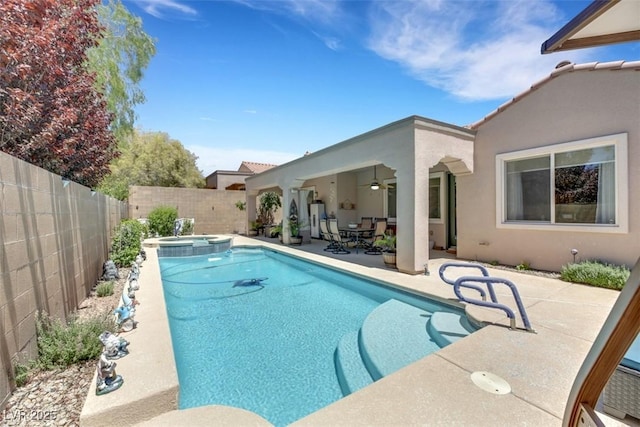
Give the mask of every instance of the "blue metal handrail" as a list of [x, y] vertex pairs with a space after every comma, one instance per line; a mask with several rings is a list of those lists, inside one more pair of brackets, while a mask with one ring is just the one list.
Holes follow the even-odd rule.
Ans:
[[[473, 264], [457, 263], [452, 262], [443, 264], [439, 269], [439, 275], [442, 280], [446, 283], [453, 286], [455, 284], [455, 280], [449, 279], [444, 275], [445, 270], [450, 267], [469, 268], [479, 269], [484, 277], [489, 277], [488, 271], [482, 266], [477, 264]], [[468, 284], [465, 283], [460, 286], [473, 289], [479, 292], [483, 300], [486, 301], [486, 293], [484, 289], [478, 285]], [[490, 294], [492, 301], [497, 302], [495, 294]]]
[[[475, 264], [451, 263], [444, 263], [439, 270], [439, 275], [444, 282], [453, 286], [453, 290], [459, 300], [472, 304], [504, 311], [510, 320], [510, 328], [516, 329], [515, 314], [512, 309], [505, 305], [498, 302], [494, 288], [494, 284], [504, 284], [508, 286], [511, 291], [526, 331], [535, 332], [530, 323], [516, 285], [508, 279], [490, 277], [488, 271], [482, 266]], [[479, 269], [483, 276], [464, 276], [460, 277], [454, 281], [445, 277], [444, 273], [446, 269], [451, 267], [472, 268]], [[468, 288], [476, 290], [480, 293], [482, 300], [471, 298], [462, 294], [460, 288]], [[486, 294], [483, 288], [476, 283], [482, 283], [486, 285], [491, 301], [486, 301]]]

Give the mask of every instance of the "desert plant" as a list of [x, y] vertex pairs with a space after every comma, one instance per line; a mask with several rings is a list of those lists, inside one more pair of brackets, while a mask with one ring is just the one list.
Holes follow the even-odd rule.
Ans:
[[121, 222], [116, 229], [112, 242], [111, 251], [111, 258], [118, 267], [126, 267], [130, 266], [140, 252], [141, 248], [141, 242], [145, 234], [145, 226], [135, 219], [129, 219]]
[[185, 219], [183, 222], [181, 231], [181, 235], [191, 235], [193, 234], [194, 226], [194, 221], [190, 219]]
[[148, 216], [148, 224], [150, 235], [169, 236], [173, 235], [174, 231], [175, 222], [178, 216], [178, 213], [176, 208], [169, 206], [159, 206], [151, 211]]
[[116, 326], [112, 315], [108, 313], [85, 320], [80, 320], [72, 315], [67, 322], [52, 318], [45, 313], [38, 313], [36, 324], [38, 355], [37, 363], [40, 368], [48, 370], [72, 365], [81, 361], [97, 359], [102, 352], [103, 346], [98, 336], [105, 331], [116, 332]]
[[599, 287], [619, 290], [623, 288], [630, 275], [630, 270], [625, 266], [621, 266], [604, 263], [597, 261], [591, 261], [587, 260], [582, 262], [563, 266], [561, 272], [561, 279], [569, 282], [586, 284]]
[[96, 288], [96, 295], [99, 297], [104, 297], [113, 295], [114, 291], [114, 282], [113, 281], [109, 281], [105, 282], [100, 282]]
[[29, 378], [32, 368], [33, 363], [27, 364], [17, 362], [14, 366], [14, 376], [17, 387], [21, 387], [26, 384]]

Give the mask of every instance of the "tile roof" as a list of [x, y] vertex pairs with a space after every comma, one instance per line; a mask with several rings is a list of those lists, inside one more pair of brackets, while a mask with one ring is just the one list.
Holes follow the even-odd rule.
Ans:
[[640, 61], [625, 61], [624, 60], [611, 62], [593, 62], [581, 64], [576, 64], [568, 62], [562, 62], [553, 70], [551, 74], [535, 83], [528, 89], [522, 92], [500, 106], [482, 119], [465, 127], [475, 130], [482, 125], [528, 95], [546, 84], [558, 76], [569, 73], [581, 71], [598, 71], [605, 70], [609, 71], [624, 70], [629, 70], [640, 71]]
[[273, 164], [262, 163], [243, 161], [240, 166], [238, 171], [254, 172], [253, 173], [257, 174], [278, 166]]

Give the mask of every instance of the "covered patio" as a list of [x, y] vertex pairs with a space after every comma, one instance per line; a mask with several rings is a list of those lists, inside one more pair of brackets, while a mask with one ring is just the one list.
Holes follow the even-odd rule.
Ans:
[[[411, 274], [422, 274], [429, 260], [429, 241], [436, 241], [439, 247], [455, 247], [455, 177], [473, 173], [473, 146], [475, 131], [417, 116], [411, 116], [323, 149], [246, 179], [248, 222], [256, 220], [256, 198], [261, 192], [274, 191], [282, 196], [284, 218], [288, 217], [293, 201], [305, 222], [307, 233], [319, 218], [310, 215], [309, 207], [314, 202], [322, 201], [326, 218], [336, 218], [343, 227], [352, 222], [359, 222], [362, 217], [385, 218], [397, 237], [397, 267], [399, 271]], [[290, 232], [286, 219], [283, 223], [283, 243], [290, 243]], [[374, 181], [380, 184], [379, 190], [371, 185]]]

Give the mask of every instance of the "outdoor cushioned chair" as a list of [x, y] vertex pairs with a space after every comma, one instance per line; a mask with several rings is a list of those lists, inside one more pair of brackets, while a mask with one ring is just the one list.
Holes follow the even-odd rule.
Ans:
[[329, 242], [327, 246], [324, 249], [324, 251], [332, 251], [336, 250], [337, 246], [335, 242], [333, 241], [331, 233], [329, 231], [326, 218], [319, 220], [320, 229], [320, 233], [323, 240]]
[[336, 246], [332, 253], [337, 254], [348, 254], [351, 252], [346, 249], [347, 242], [340, 233], [338, 226], [337, 219], [328, 219], [327, 221], [330, 234], [332, 239]]
[[373, 217], [362, 217], [359, 226], [360, 229], [365, 230], [370, 229], [373, 231], [365, 231], [361, 232], [360, 237], [363, 239], [371, 238], [373, 235], [374, 224], [373, 221]]
[[383, 250], [379, 247], [374, 245], [375, 241], [383, 239], [387, 227], [387, 223], [386, 218], [376, 218], [375, 224], [375, 228], [373, 234], [369, 239], [364, 239], [367, 241], [369, 248], [364, 252], [367, 254], [381, 254]]

